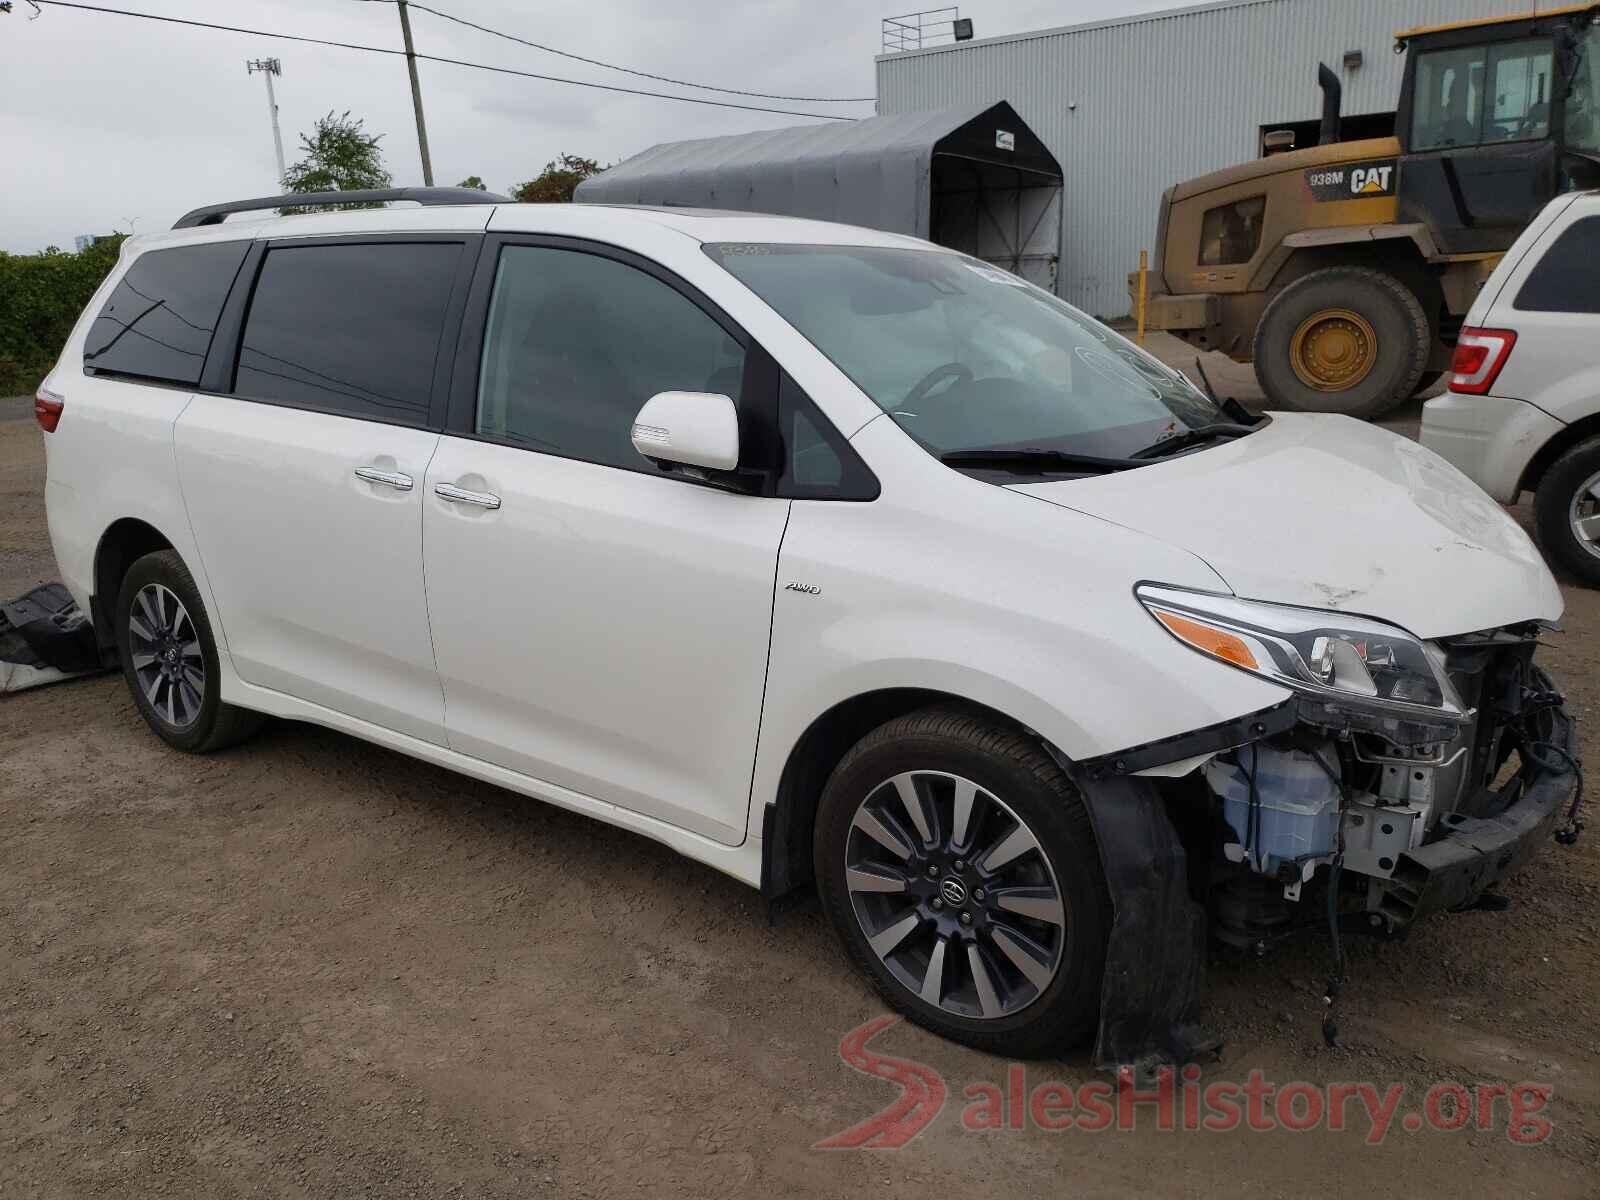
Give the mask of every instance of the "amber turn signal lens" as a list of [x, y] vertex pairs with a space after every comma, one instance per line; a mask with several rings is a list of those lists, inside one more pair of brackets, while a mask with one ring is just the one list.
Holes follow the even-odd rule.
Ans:
[[1163, 610], [1152, 609], [1153, 615], [1179, 639], [1204, 652], [1222, 660], [1247, 669], [1259, 669], [1258, 661], [1246, 643], [1237, 636]]

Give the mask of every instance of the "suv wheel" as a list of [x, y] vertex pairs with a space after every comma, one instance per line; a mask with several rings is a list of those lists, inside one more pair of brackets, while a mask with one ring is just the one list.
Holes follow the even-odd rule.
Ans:
[[1543, 549], [1581, 581], [1591, 586], [1600, 586], [1600, 436], [1580, 443], [1565, 453], [1547, 470], [1536, 491], [1535, 500], [1536, 527]]
[[1297, 411], [1337, 413], [1360, 418], [1374, 418], [1415, 394], [1430, 355], [1432, 335], [1425, 311], [1411, 290], [1394, 276], [1366, 268], [1343, 267], [1315, 271], [1287, 285], [1267, 305], [1256, 330], [1253, 355], [1257, 376], [1268, 399], [1277, 405]]
[[148, 554], [135, 561], [125, 576], [116, 602], [115, 633], [123, 673], [137, 707], [151, 728], [170, 745], [185, 751], [203, 753], [231, 745], [254, 733], [265, 719], [261, 715], [221, 702], [218, 654], [205, 610], [189, 571], [175, 551], [167, 550]]
[[1111, 911], [1086, 808], [1062, 771], [1034, 740], [976, 715], [952, 709], [928, 709], [891, 721], [861, 740], [836, 767], [821, 798], [814, 842], [815, 870], [823, 903], [848, 953], [892, 1006], [937, 1033], [995, 1054], [1031, 1057], [1058, 1051], [1092, 1032], [1097, 1012]]

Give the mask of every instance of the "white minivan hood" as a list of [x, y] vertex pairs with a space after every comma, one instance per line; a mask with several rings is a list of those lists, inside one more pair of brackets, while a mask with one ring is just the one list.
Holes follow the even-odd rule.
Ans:
[[1248, 436], [1139, 469], [1091, 478], [1012, 485], [1013, 489], [1148, 534], [1200, 556], [1240, 597], [1351, 612], [1395, 623], [1424, 638], [1472, 632], [1533, 619], [1557, 620], [1564, 607], [1558, 587], [1530, 539], [1509, 514], [1442, 458], [1415, 443], [1370, 424], [1340, 416], [1274, 413], [1268, 425]]

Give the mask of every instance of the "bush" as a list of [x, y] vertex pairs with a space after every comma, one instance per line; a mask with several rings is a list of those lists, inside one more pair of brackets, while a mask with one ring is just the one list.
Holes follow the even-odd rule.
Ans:
[[123, 237], [119, 235], [103, 239], [81, 252], [65, 252], [53, 247], [35, 255], [16, 255], [0, 252], [0, 396], [30, 393], [35, 390], [55, 361], [76, 320], [94, 292], [116, 263]]
[[597, 161], [580, 156], [563, 153], [559, 158], [548, 163], [542, 173], [534, 179], [515, 186], [511, 192], [512, 199], [520, 203], [573, 203], [575, 189], [579, 184], [602, 170]]

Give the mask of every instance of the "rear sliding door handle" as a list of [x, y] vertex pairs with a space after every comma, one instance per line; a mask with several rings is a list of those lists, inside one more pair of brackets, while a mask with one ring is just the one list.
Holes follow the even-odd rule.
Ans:
[[501, 505], [501, 500], [497, 495], [463, 489], [447, 483], [436, 483], [434, 490], [436, 495], [448, 501], [479, 507], [488, 510], [497, 510]]
[[402, 492], [411, 490], [413, 486], [413, 477], [403, 473], [368, 467], [361, 467], [354, 470], [355, 476], [365, 481], [390, 487]]

